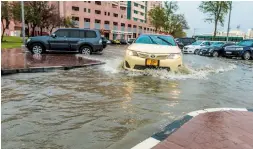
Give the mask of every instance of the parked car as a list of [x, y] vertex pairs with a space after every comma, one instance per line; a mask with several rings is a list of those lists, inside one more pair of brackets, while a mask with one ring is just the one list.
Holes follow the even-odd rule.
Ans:
[[169, 35], [147, 34], [142, 34], [127, 48], [123, 67], [128, 70], [139, 70], [139, 71], [143, 70], [147, 68], [159, 68], [169, 70], [178, 70], [179, 67], [182, 66], [182, 55], [181, 50], [177, 45], [175, 42], [173, 37]]
[[183, 49], [184, 46], [190, 45], [195, 42], [197, 41], [193, 38], [190, 38], [186, 37], [184, 38], [176, 38], [175, 40], [177, 43], [180, 49]]
[[134, 42], [135, 38], [130, 38], [126, 41], [130, 44], [132, 44]]
[[118, 39], [114, 39], [116, 40], [112, 40], [112, 44], [120, 44], [120, 40]]
[[208, 46], [201, 48], [199, 51], [195, 52], [199, 55], [206, 55], [209, 49], [213, 48], [214, 47], [219, 47], [225, 44], [225, 42], [219, 41], [212, 41], [210, 46]]
[[211, 44], [210, 41], [197, 41], [195, 42], [190, 45], [184, 46], [183, 51], [183, 53], [191, 53], [191, 54], [195, 53], [196, 54], [198, 50], [199, 50], [203, 47], [209, 46]]
[[249, 60], [249, 59], [253, 58], [253, 39], [246, 39], [248, 40], [243, 40], [238, 43], [237, 45], [229, 46], [225, 47], [225, 57], [240, 57], [245, 60]]
[[103, 46], [103, 48], [106, 48], [107, 46], [107, 39], [105, 37], [101, 37]]
[[215, 46], [209, 48], [206, 53], [205, 55], [212, 57], [218, 57], [222, 56], [223, 58], [224, 54], [224, 51], [225, 47], [235, 45], [235, 43], [226, 43], [224, 44], [219, 44]]
[[51, 35], [49, 36], [41, 36], [31, 37], [26, 40], [26, 46], [32, 53], [37, 54], [41, 54], [47, 51], [55, 51], [74, 52], [78, 52], [82, 54], [86, 54], [88, 55], [92, 53], [93, 52], [100, 52], [103, 50], [103, 46], [100, 32], [97, 30], [84, 29], [72, 28], [74, 29], [66, 28], [62, 28], [60, 29], [59, 29]]
[[120, 44], [128, 44], [126, 40], [124, 39], [120, 39]]

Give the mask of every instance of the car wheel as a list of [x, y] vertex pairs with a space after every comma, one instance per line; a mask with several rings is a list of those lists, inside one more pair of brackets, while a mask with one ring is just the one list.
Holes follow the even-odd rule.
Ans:
[[198, 54], [197, 53], [199, 50], [200, 49], [196, 49], [194, 52], [194, 54]]
[[80, 53], [86, 55], [91, 55], [92, 52], [91, 47], [87, 46], [82, 46], [80, 49]]
[[219, 53], [216, 51], [214, 51], [212, 55], [214, 57], [219, 57]]
[[247, 51], [243, 54], [242, 58], [245, 60], [249, 60], [251, 57], [250, 53], [251, 52]]
[[34, 54], [42, 54], [45, 50], [45, 49], [42, 44], [38, 43], [34, 43], [31, 47], [31, 52]]

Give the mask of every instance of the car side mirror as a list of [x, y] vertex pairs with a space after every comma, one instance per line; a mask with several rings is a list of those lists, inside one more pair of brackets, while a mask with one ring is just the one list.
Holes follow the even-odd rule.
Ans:
[[53, 38], [56, 38], [57, 37], [56, 34], [52, 33], [54, 34], [51, 34], [52, 39]]

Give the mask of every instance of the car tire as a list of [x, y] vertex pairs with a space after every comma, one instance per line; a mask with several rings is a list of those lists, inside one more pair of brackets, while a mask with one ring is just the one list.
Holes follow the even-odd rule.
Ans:
[[87, 55], [91, 55], [92, 53], [92, 48], [89, 46], [82, 46], [79, 51], [81, 55], [82, 54]]
[[246, 60], [250, 60], [251, 56], [249, 51], [248, 51], [244, 52], [244, 53], [242, 57], [242, 59]]
[[194, 52], [195, 56], [199, 50], [200, 49], [196, 49]]
[[219, 53], [216, 51], [215, 50], [212, 54], [213, 57], [219, 57]]
[[33, 55], [34, 54], [43, 54], [45, 51], [45, 49], [43, 45], [39, 43], [36, 43], [32, 44], [30, 49]]

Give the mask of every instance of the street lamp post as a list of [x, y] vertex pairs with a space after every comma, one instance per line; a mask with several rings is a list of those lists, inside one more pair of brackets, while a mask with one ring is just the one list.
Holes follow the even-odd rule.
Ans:
[[226, 40], [228, 43], [228, 39], [230, 27], [230, 22], [231, 14], [232, 6], [232, 2], [231, 0], [230, 4], [229, 17], [227, 31], [227, 36]]
[[22, 35], [23, 41], [23, 45], [25, 45], [25, 26], [24, 13], [24, 1], [21, 1], [21, 8], [22, 22]]

